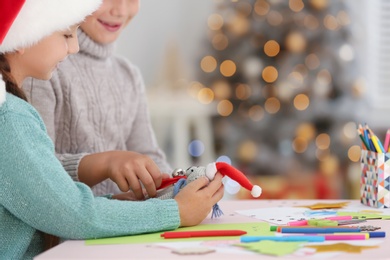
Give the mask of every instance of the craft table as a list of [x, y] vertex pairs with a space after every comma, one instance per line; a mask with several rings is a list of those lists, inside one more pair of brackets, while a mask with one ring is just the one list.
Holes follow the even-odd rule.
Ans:
[[[254, 253], [246, 251], [246, 254], [231, 254], [224, 252], [215, 252], [202, 255], [179, 255], [172, 253], [171, 249], [155, 247], [150, 244], [133, 244], [111, 245], [85, 245], [85, 241], [67, 241], [37, 256], [35, 260], [54, 259], [187, 259], [238, 259], [242, 258], [249, 259], [277, 259], [277, 257]], [[327, 203], [344, 202], [348, 201], [352, 205], [359, 205], [361, 201], [355, 200], [263, 200], [259, 199], [255, 200], [222, 200], [219, 203], [225, 214], [221, 217], [216, 219], [210, 219], [210, 215], [201, 224], [222, 224], [235, 223], [260, 222], [261, 220], [241, 215], [235, 212], [237, 210], [245, 210], [272, 207], [281, 207], [307, 205], [311, 205], [317, 203]], [[367, 225], [381, 226], [381, 231], [386, 231], [387, 237], [382, 239], [385, 241], [379, 245], [379, 248], [364, 250], [360, 253], [342, 253], [336, 259], [390, 259], [390, 220], [381, 220], [369, 220]], [[300, 259], [313, 259], [315, 255], [311, 257], [289, 257], [289, 259], [293, 258]], [[373, 208], [367, 207], [367, 210], [376, 210]]]

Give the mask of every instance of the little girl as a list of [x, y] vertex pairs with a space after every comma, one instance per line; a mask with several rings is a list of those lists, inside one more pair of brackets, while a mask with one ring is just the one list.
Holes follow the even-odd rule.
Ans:
[[74, 182], [69, 176], [55, 156], [53, 144], [39, 115], [33, 107], [25, 101], [25, 97], [20, 87], [26, 77], [31, 77], [48, 80], [59, 63], [69, 55], [78, 51], [77, 30], [79, 23], [99, 6], [101, 0], [0, 0], [0, 170], [0, 257], [6, 259], [31, 259], [44, 250], [49, 240], [43, 239], [55, 236], [65, 239], [86, 239], [136, 234], [174, 229], [180, 226], [192, 226], [200, 223], [223, 196], [222, 176], [218, 174], [210, 183], [207, 178], [201, 178], [189, 184], [173, 199], [164, 200], [154, 199], [143, 201], [122, 201], [110, 199], [106, 197], [95, 197], [89, 187], [79, 182]]

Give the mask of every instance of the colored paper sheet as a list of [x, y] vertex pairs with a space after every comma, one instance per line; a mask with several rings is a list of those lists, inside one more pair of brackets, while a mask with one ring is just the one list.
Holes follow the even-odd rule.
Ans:
[[388, 220], [390, 219], [390, 215], [378, 214], [374, 213], [360, 212], [347, 212], [339, 211], [338, 210], [337, 215], [342, 216], [349, 216], [356, 217], [360, 219], [381, 219]]
[[250, 217], [265, 221], [274, 225], [287, 225], [287, 223], [294, 221], [298, 221], [306, 219], [321, 218], [332, 216], [336, 216], [337, 211], [333, 210], [329, 211], [330, 210], [308, 210], [307, 208], [289, 207], [273, 207], [269, 208], [263, 208], [247, 210], [237, 210], [236, 212], [239, 214]]
[[316, 203], [311, 205], [301, 206], [297, 206], [300, 207], [306, 207], [314, 210], [315, 209], [335, 209], [342, 208], [348, 205], [350, 203], [348, 202], [339, 202], [335, 203]]
[[[182, 238], [184, 239], [165, 239], [160, 236], [163, 232], [158, 232], [156, 233], [144, 234], [140, 235], [126, 236], [109, 238], [97, 239], [86, 240], [86, 245], [95, 245], [118, 244], [150, 243], [165, 242], [194, 241], [221, 240], [227, 240], [231, 239], [236, 240], [240, 237], [236, 236], [210, 237]], [[192, 227], [180, 228], [174, 231], [187, 231], [210, 230], [226, 230], [228, 229], [243, 230], [247, 232], [247, 235], [274, 235], [274, 232], [269, 231], [270, 227], [268, 223], [262, 223], [245, 223], [223, 224], [214, 224], [200, 225]]]
[[283, 256], [291, 254], [301, 248], [301, 245], [305, 244], [304, 243], [300, 242], [284, 242], [268, 241], [267, 240], [263, 241], [250, 243], [241, 243], [236, 245], [258, 253], [276, 256]]
[[361, 253], [362, 250], [369, 249], [377, 248], [379, 246], [369, 246], [353, 245], [346, 243], [334, 243], [336, 244], [318, 245], [307, 245], [304, 247], [315, 248], [317, 253], [330, 252], [338, 251], [350, 253]]

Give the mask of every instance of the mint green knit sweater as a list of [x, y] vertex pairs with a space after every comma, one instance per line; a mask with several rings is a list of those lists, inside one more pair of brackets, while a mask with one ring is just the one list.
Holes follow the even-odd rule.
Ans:
[[0, 259], [31, 259], [43, 250], [42, 232], [53, 234], [65, 239], [86, 239], [135, 234], [175, 229], [180, 225], [178, 206], [174, 199], [166, 200], [151, 199], [140, 202], [134, 202], [110, 200], [103, 197], [94, 197], [89, 187], [81, 183], [74, 182], [69, 176], [55, 156], [53, 144], [46, 132], [44, 124], [35, 109], [28, 103], [12, 95], [7, 93], [5, 102], [0, 107]]

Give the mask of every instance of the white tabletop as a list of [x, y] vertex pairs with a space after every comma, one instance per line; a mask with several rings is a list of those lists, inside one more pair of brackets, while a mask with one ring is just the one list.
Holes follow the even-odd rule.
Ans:
[[[67, 241], [41, 254], [35, 258], [36, 260], [51, 259], [180, 259], [239, 259], [245, 257], [245, 259], [275, 259], [275, 257], [255, 253], [242, 250], [229, 251], [224, 249], [218, 250], [215, 252], [202, 255], [180, 255], [172, 253], [172, 248], [165, 248], [151, 244], [132, 244], [110, 245], [85, 245], [85, 241]], [[309, 205], [317, 203], [328, 203], [339, 202], [335, 200], [260, 200], [224, 200], [219, 203], [224, 212], [222, 217], [215, 219], [210, 219], [210, 216], [203, 221], [202, 224], [221, 224], [236, 223], [261, 222], [261, 220], [251, 217], [247, 217], [237, 213], [234, 211], [241, 210], [280, 207], [305, 205]], [[358, 254], [346, 253], [333, 253], [332, 259], [337, 256], [338, 259], [390, 259], [390, 252], [388, 247], [390, 246], [390, 239], [387, 235], [387, 237], [376, 241], [381, 242], [378, 248], [365, 250]], [[381, 231], [385, 231], [390, 235], [390, 220], [370, 220], [367, 225], [381, 226]], [[359, 200], [340, 200], [340, 202], [348, 201], [352, 205], [360, 205]], [[324, 254], [321, 258], [326, 259], [332, 256]], [[368, 211], [375, 209], [367, 207]], [[289, 257], [292, 258], [301, 259], [301, 257]]]

